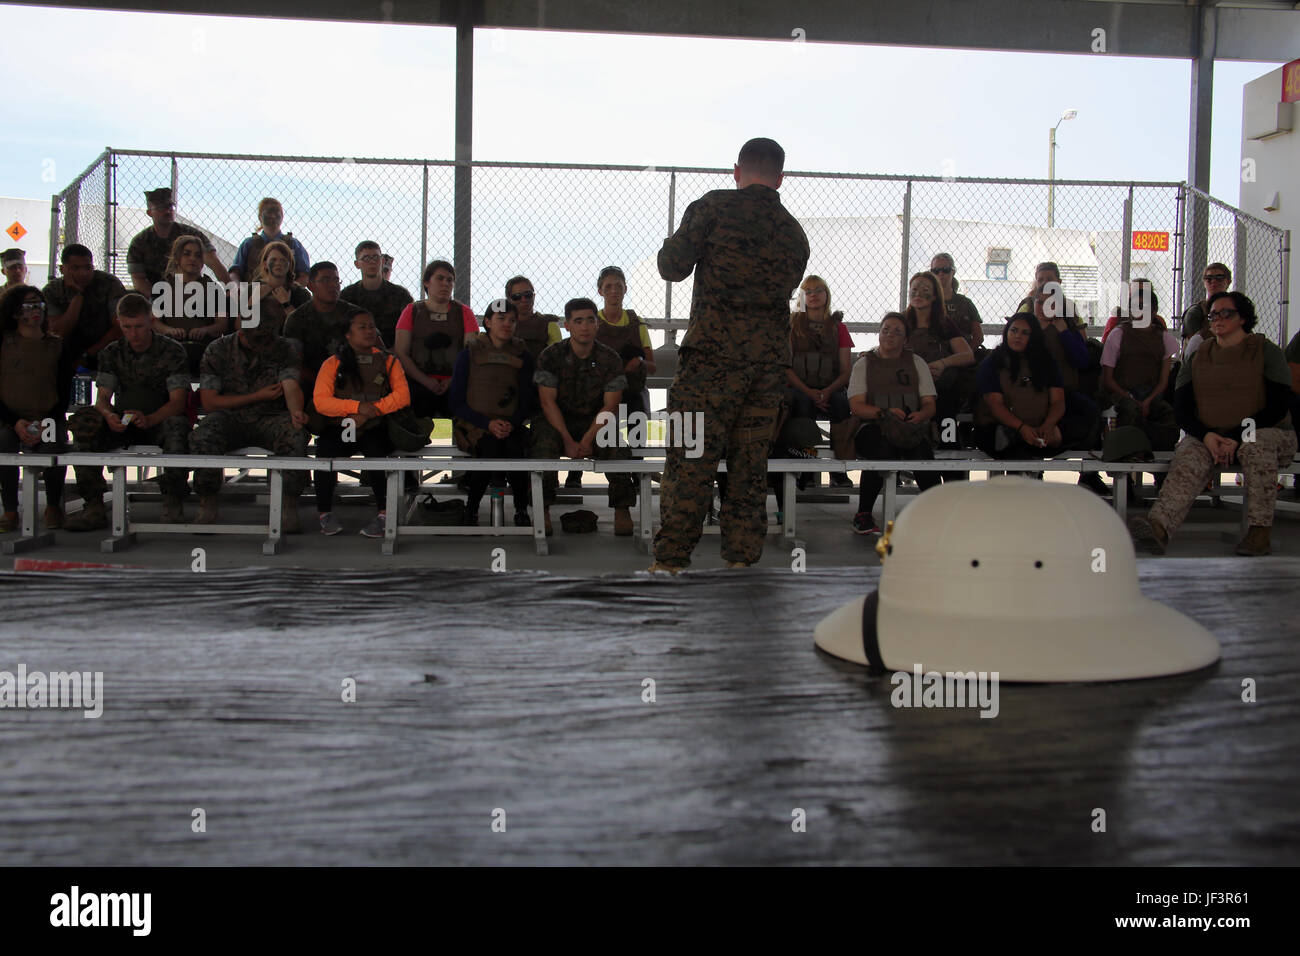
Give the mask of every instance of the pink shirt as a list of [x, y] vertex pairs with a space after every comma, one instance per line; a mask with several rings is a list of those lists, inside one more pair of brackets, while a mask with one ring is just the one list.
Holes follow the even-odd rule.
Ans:
[[[466, 340], [468, 340], [482, 331], [478, 321], [471, 309], [462, 305], [463, 326]], [[413, 307], [415, 302], [405, 306], [398, 319], [396, 330], [413, 330]], [[451, 375], [431, 375], [432, 378], [450, 379]]]

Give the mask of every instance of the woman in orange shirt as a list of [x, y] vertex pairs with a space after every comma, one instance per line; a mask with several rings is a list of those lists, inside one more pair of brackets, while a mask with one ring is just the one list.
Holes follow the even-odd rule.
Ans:
[[[387, 457], [396, 449], [388, 434], [383, 417], [410, 405], [410, 395], [402, 365], [392, 354], [379, 347], [379, 337], [373, 317], [369, 313], [361, 312], [351, 316], [346, 334], [346, 344], [324, 362], [316, 378], [314, 392], [315, 409], [329, 421], [317, 440], [317, 457]], [[313, 475], [321, 532], [327, 535], [338, 534], [343, 528], [332, 514], [333, 493], [337, 482], [336, 472], [324, 471]], [[368, 537], [382, 537], [385, 529], [385, 472], [364, 470], [362, 479], [374, 492], [378, 514], [360, 533]]]

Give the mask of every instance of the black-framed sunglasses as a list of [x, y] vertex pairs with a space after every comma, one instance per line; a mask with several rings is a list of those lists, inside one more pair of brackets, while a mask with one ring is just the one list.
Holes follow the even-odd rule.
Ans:
[[44, 312], [47, 307], [45, 303], [41, 302], [22, 302], [19, 309], [24, 312]]
[[1203, 281], [1208, 282], [1227, 282], [1229, 277], [1225, 274], [1208, 274], [1203, 277]]
[[518, 302], [522, 300], [533, 301], [535, 297], [535, 292], [531, 291], [526, 292], [518, 292], [510, 295], [510, 300], [513, 302]]
[[1234, 309], [1220, 309], [1210, 312], [1208, 315], [1209, 320], [1213, 321], [1217, 319], [1227, 319], [1240, 314], [1238, 310]]
[[955, 270], [951, 267], [933, 267], [930, 271], [936, 274], [952, 274]]

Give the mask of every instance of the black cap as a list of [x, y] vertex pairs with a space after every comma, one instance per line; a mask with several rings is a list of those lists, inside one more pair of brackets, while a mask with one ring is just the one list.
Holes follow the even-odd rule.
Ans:
[[173, 195], [170, 187], [162, 187], [155, 189], [144, 192], [147, 203], [151, 204], [164, 205], [170, 204], [173, 200]]

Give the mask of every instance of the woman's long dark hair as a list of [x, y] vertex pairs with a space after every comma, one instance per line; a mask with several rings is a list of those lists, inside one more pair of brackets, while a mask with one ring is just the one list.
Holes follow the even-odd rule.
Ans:
[[[356, 353], [348, 342], [344, 341], [335, 352], [339, 362], [335, 383], [336, 388], [346, 387], [350, 381], [358, 388], [363, 387], [359, 365]], [[373, 318], [368, 312], [358, 311], [349, 317], [346, 331], [350, 331], [357, 320], [363, 316]], [[386, 364], [389, 353], [380, 344], [380, 350]]]
[[[947, 315], [946, 304], [939, 279], [933, 273], [927, 271], [914, 274], [908, 281], [908, 288], [918, 277], [930, 284], [934, 294], [930, 309], [930, 322], [929, 327], [933, 335], [949, 340], [960, 335]], [[909, 304], [902, 315], [910, 337], [914, 334], [919, 326], [917, 310]]]
[[[1017, 314], [1007, 318], [1001, 342], [992, 353], [997, 369], [1006, 368], [1014, 382], [1027, 373], [1032, 384], [1036, 389], [1045, 390], [1051, 387], [1054, 377], [1051, 372], [1053, 360], [1047, 349], [1041, 325], [1032, 314]], [[1030, 329], [1029, 343], [1023, 355], [1012, 350], [1008, 343], [1008, 335], [1011, 324], [1016, 321], [1024, 321]]]

